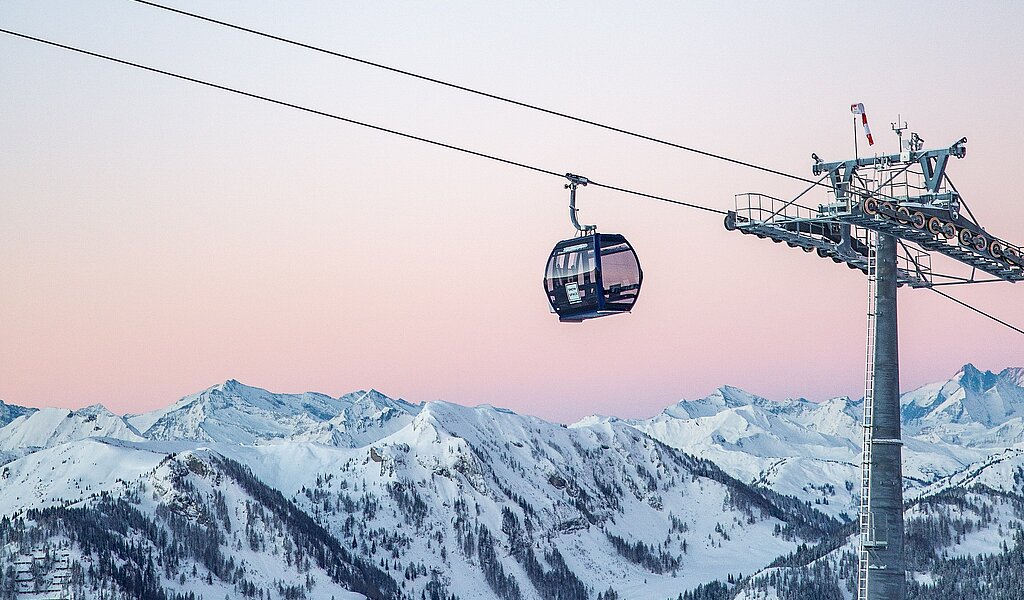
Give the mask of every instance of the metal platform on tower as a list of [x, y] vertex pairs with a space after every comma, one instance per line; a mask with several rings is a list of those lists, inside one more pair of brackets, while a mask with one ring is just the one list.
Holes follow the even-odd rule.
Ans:
[[[827, 163], [814, 156], [813, 174], [822, 176], [819, 182], [829, 188], [829, 201], [813, 207], [797, 203], [813, 186], [794, 199], [784, 200], [763, 194], [747, 193], [736, 195], [735, 207], [725, 218], [725, 228], [787, 244], [866, 272], [868, 230], [898, 237], [897, 283], [915, 288], [999, 280], [1012, 282], [1024, 280], [1024, 249], [987, 232], [974, 218], [963, 199], [945, 173], [950, 157], [965, 158], [967, 139], [963, 138], [947, 148], [920, 150], [921, 138], [913, 133], [901, 152]], [[952, 259], [940, 271], [932, 268], [933, 253]]]

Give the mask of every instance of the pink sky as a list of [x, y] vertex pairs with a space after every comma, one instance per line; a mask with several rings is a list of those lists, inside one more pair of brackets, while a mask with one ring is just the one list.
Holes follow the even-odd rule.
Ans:
[[[632, 315], [567, 326], [549, 314], [539, 280], [553, 243], [572, 234], [559, 180], [0, 35], [0, 400], [21, 405], [74, 407], [99, 402], [118, 413], [149, 410], [228, 378], [282, 392], [315, 390], [336, 395], [368, 386], [413, 401], [441, 399], [468, 404], [489, 403], [562, 421], [593, 413], [642, 416], [727, 383], [773, 398], [799, 396], [817, 399], [862, 393], [866, 287], [860, 274], [787, 248], [723, 231], [719, 217], [589, 187], [580, 191], [581, 219], [630, 237], [645, 269], [644, 291]], [[806, 176], [812, 151], [831, 161], [852, 155], [850, 102], [864, 102], [880, 149], [896, 150], [889, 124], [900, 113], [932, 148], [968, 136], [968, 158], [950, 164], [950, 174], [984, 226], [1003, 238], [1024, 243], [1024, 205], [1013, 187], [1024, 130], [1021, 118], [1024, 7], [1017, 3], [850, 4], [598, 3], [305, 3], [296, 10], [276, 3], [175, 1], [174, 6]], [[786, 198], [802, 190], [800, 184], [206, 25], [129, 2], [20, 2], [0, 5], [2, 27], [157, 66], [597, 181], [728, 209], [735, 193], [755, 190]], [[900, 291], [902, 387], [948, 378], [966, 361], [988, 370], [1024, 364], [1024, 338], [926, 291]], [[1017, 325], [1024, 323], [1022, 284], [989, 284], [948, 291]]]

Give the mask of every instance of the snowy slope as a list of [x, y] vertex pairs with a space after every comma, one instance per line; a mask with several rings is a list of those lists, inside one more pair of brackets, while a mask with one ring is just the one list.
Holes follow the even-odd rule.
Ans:
[[695, 400], [683, 400], [665, 409], [662, 413], [669, 417], [684, 419], [712, 416], [726, 409], [755, 405], [764, 406], [769, 406], [771, 401], [754, 395], [732, 386], [722, 386], [706, 397]]
[[362, 445], [396, 430], [410, 421], [419, 408], [400, 400], [393, 400], [375, 390], [355, 392], [336, 398], [313, 392], [301, 394], [278, 394], [230, 380], [198, 393], [183, 398], [168, 408], [128, 417], [128, 421], [151, 439], [176, 440], [192, 440], [245, 444], [273, 441], [304, 440], [345, 446]]
[[0, 429], [0, 450], [13, 451], [25, 451], [33, 449], [49, 447], [72, 441], [93, 437], [109, 437], [130, 440], [140, 440], [144, 437], [122, 417], [113, 414], [100, 405], [93, 405], [76, 411], [48, 408], [26, 414], [15, 419]]
[[[669, 445], [715, 462], [735, 477], [749, 483], [805, 499], [829, 514], [850, 516], [856, 514], [861, 440], [860, 417], [864, 401], [838, 397], [818, 404], [801, 399], [774, 401], [726, 385], [704, 398], [681, 401], [649, 419], [628, 421], [634, 426]], [[1024, 440], [1024, 420], [1013, 416], [1024, 406], [1021, 369], [1007, 369], [997, 375], [967, 365], [951, 379], [904, 394], [902, 399], [904, 419], [913, 418], [905, 427], [904, 472], [908, 494], [914, 494], [927, 485], [955, 473], [1002, 448]], [[588, 418], [579, 424], [593, 423], [602, 419]], [[949, 419], [951, 413], [957, 414], [957, 421]]]
[[297, 441], [315, 441], [326, 444], [347, 447], [360, 447], [370, 444], [407, 426], [421, 408], [401, 400], [394, 400], [375, 390], [345, 395], [340, 399], [348, 403], [336, 416], [327, 421], [317, 424], [307, 431], [294, 435], [291, 439]]
[[[427, 403], [409, 425], [369, 447], [347, 451], [290, 444], [237, 448], [233, 457], [254, 465], [259, 476], [282, 486], [297, 486], [296, 474], [271, 467], [282, 462], [273, 455], [301, 453], [304, 466], [310, 508], [336, 506], [343, 497], [369, 493], [397, 501], [399, 522], [392, 521], [383, 510], [355, 525], [357, 540], [377, 528], [410, 536], [408, 552], [429, 564], [443, 565], [451, 588], [465, 598], [492, 597], [476, 552], [463, 552], [467, 528], [483, 526], [497, 542], [503, 571], [518, 580], [523, 599], [539, 597], [513, 547], [527, 541], [539, 556], [557, 549], [570, 569], [596, 590], [613, 586], [625, 598], [668, 597], [712, 578], [755, 569], [798, 543], [775, 535], [775, 527], [787, 524], [757, 508], [732, 508], [751, 491], [709, 465], [677, 453], [621, 422], [571, 429], [491, 407], [470, 408], [439, 402]], [[609, 536], [661, 548], [680, 564], [659, 574], [624, 560], [611, 543]], [[348, 515], [327, 510], [327, 520], [343, 530]], [[518, 538], [511, 534], [506, 509], [521, 527]], [[717, 473], [722, 482], [701, 473], [706, 469]], [[688, 539], [688, 552], [681, 551], [682, 539]]]
[[337, 415], [344, 406], [343, 402], [325, 395], [313, 393], [300, 394], [276, 394], [231, 380], [186, 397], [166, 409], [129, 417], [129, 421], [150, 439], [188, 439], [236, 443], [252, 443], [258, 440], [289, 437]]
[[[903, 395], [902, 402], [902, 418], [908, 425], [908, 430], [915, 433], [931, 432], [945, 439], [957, 437], [957, 443], [984, 445], [986, 441], [977, 439], [977, 434], [993, 428], [1010, 425], [1003, 430], [1008, 433], [1012, 430], [1019, 435], [1024, 417], [1024, 368], [1008, 368], [997, 374], [990, 371], [981, 372], [971, 364], [967, 364], [950, 379], [944, 382], [927, 385]], [[1003, 439], [1002, 442], [1021, 442], [1024, 438]]]
[[[832, 514], [850, 513], [855, 506], [850, 490], [846, 489], [845, 482], [855, 481], [860, 445], [847, 438], [823, 433], [804, 426], [780, 410], [784, 405], [761, 407], [770, 402], [750, 395], [751, 402], [733, 405], [716, 402], [722, 395], [715, 393], [709, 399], [680, 403], [650, 419], [631, 422], [634, 427], [669, 445], [698, 456], [708, 458], [738, 479], [811, 501]], [[801, 414], [813, 409], [802, 405], [793, 402], [789, 404]], [[695, 418], [679, 417], [688, 414], [702, 415]], [[711, 407], [718, 407], [719, 412], [711, 413]]]
[[7, 404], [0, 400], [0, 429], [15, 419], [22, 416], [30, 414], [38, 409], [36, 409]]
[[[963, 472], [944, 479], [923, 490], [904, 513], [911, 598], [1020, 598], [1019, 582], [1015, 578], [1020, 572], [1024, 525], [1024, 449], [1010, 449], [993, 456]], [[840, 597], [850, 600], [855, 597], [857, 535], [833, 537], [817, 551], [813, 549], [786, 561], [792, 566], [768, 568], [758, 572], [741, 584], [736, 600], [760, 600], [794, 596], [798, 591], [806, 597]]]
[[[6, 404], [0, 400], [0, 432], [8, 424], [19, 417], [31, 414], [38, 409], [29, 408]], [[0, 447], [0, 465], [10, 461], [23, 454], [27, 451], [19, 450], [4, 450]], [[1, 439], [3, 434], [0, 434]]]
[[124, 490], [124, 482], [137, 478], [154, 467], [165, 457], [163, 453], [142, 451], [136, 446], [123, 446], [108, 438], [86, 438], [34, 452], [0, 467], [0, 515], [11, 515], [30, 509], [36, 509], [71, 502], [77, 502], [101, 492], [117, 493]]
[[[142, 450], [139, 445], [87, 440], [41, 451], [8, 466], [16, 472], [8, 478], [18, 486], [29, 469], [43, 467], [57, 458], [73, 473], [76, 463], [74, 448], [86, 444], [90, 469], [100, 472], [87, 482], [77, 478], [65, 481], [62, 472], [45, 491], [53, 493], [61, 482], [74, 484], [73, 491], [81, 495], [70, 503], [40, 502], [34, 508], [51, 507], [45, 512], [24, 512], [30, 526], [45, 533], [49, 543], [70, 545], [72, 562], [82, 567], [78, 580], [69, 589], [74, 598], [120, 598], [153, 597], [154, 588], [169, 593], [192, 593], [206, 597], [253, 597], [256, 593], [290, 597], [317, 597], [353, 600], [360, 598], [397, 598], [397, 583], [377, 568], [347, 552], [338, 541], [279, 494], [247, 476], [244, 468], [204, 449], [170, 454]], [[0, 534], [0, 558], [11, 546], [24, 550], [24, 542]], [[105, 468], [115, 464], [126, 479], [111, 480]]]

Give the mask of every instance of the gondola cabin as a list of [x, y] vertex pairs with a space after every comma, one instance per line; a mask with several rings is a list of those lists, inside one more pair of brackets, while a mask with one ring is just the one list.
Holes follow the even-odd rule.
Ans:
[[594, 233], [558, 242], [549, 256], [544, 283], [550, 306], [562, 322], [580, 322], [589, 319], [622, 313], [630, 312], [639, 296], [643, 275], [636, 253], [623, 235]]

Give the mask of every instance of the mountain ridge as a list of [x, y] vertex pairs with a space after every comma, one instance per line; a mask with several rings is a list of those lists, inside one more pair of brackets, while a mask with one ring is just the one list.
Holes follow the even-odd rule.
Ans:
[[[194, 565], [200, 574], [177, 581], [151, 573], [150, 583], [175, 594], [196, 589], [211, 597], [304, 587], [303, 567], [277, 564], [307, 535], [321, 536], [344, 564], [376, 565], [373, 579], [394, 598], [465, 596], [522, 600], [542, 599], [558, 588], [583, 600], [610, 589], [623, 599], [673, 597], [714, 581], [738, 580], [739, 573], [766, 573], [785, 556], [803, 556], [801, 548], [838, 543], [857, 512], [861, 401], [842, 397], [814, 403], [801, 398], [778, 402], [726, 385], [703, 398], [679, 401], [648, 420], [590, 416], [568, 426], [486, 404], [473, 407], [441, 401], [413, 404], [370, 389], [333, 398], [320, 393], [278, 394], [229, 379], [148, 414], [116, 416], [98, 404], [77, 410], [41, 409], [0, 427], [0, 516], [22, 517], [38, 507], [60, 512], [60, 519], [38, 523], [57, 536], [63, 519], [105, 520], [115, 513], [127, 515], [138, 527], [123, 530], [124, 540], [143, 540], [158, 559]], [[1024, 475], [1021, 419], [1014, 414], [1023, 369], [1009, 368], [993, 374], [964, 366], [954, 377], [906, 392], [900, 400], [916, 413], [905, 425], [905, 496], [909, 502], [956, 508], [957, 494], [970, 493], [988, 503], [993, 494], [1016, 493]], [[163, 528], [183, 540], [196, 539], [190, 520], [206, 528], [217, 548], [161, 547], [151, 532]], [[244, 574], [232, 574], [218, 558], [244, 549]], [[964, 542], [965, 551], [995, 550], [987, 533]], [[0, 529], [0, 560], [16, 543]], [[76, 548], [75, 559], [84, 565], [97, 559]], [[249, 535], [255, 524], [269, 528], [266, 535]], [[317, 577], [331, 578], [331, 572], [310, 567]], [[1000, 524], [1017, 522], [1003, 509]], [[317, 590], [339, 589], [325, 579]], [[103, 542], [118, 545], [119, 533]]]

